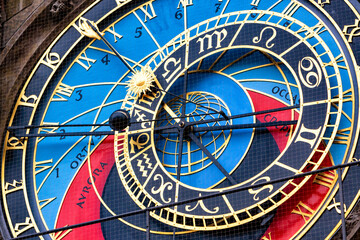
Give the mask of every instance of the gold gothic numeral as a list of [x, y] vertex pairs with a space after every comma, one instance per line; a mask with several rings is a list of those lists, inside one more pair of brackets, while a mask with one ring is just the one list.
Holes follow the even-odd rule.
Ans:
[[34, 227], [34, 226], [30, 217], [26, 217], [25, 222], [21, 223], [16, 223], [14, 229], [15, 235], [16, 237], [28, 230]]
[[6, 182], [6, 183], [4, 187], [4, 193], [7, 194], [23, 189], [23, 182], [22, 180], [18, 181], [14, 179], [12, 183]]
[[347, 39], [349, 43], [352, 43], [354, 37], [356, 37], [360, 36], [360, 28], [359, 23], [360, 25], [360, 21], [359, 19], [355, 19], [355, 23], [352, 25], [345, 25], [343, 30], [343, 34], [344, 32], [345, 36], [348, 36], [348, 39]]
[[[201, 210], [203, 210], [208, 213], [213, 214], [217, 213], [219, 211], [219, 207], [217, 207], [213, 208], [213, 211], [209, 210], [205, 205], [203, 202], [203, 200], [199, 200], [196, 205], [192, 208], [191, 209], [191, 205], [186, 205], [185, 208], [186, 211], [190, 212], [194, 210], [199, 206], [203, 209]], [[201, 197], [201, 193], [199, 193], [199, 197]]]
[[54, 70], [58, 65], [61, 59], [59, 54], [55, 52], [47, 52], [44, 58], [44, 59], [41, 60], [41, 64], [43, 64], [50, 68]]
[[61, 83], [57, 88], [55, 92], [55, 94], [52, 100], [53, 101], [68, 101], [67, 98], [70, 98], [75, 89], [75, 88], [63, 83]]
[[291, 213], [297, 214], [301, 216], [304, 220], [306, 222], [310, 219], [315, 212], [316, 211], [312, 209], [308, 206], [302, 202], [300, 201], [298, 205], [296, 207]]
[[28, 97], [24, 95], [22, 95], [22, 96], [19, 103], [20, 106], [35, 107], [37, 100], [38, 99], [36, 95], [31, 95]]
[[[36, 175], [46, 170], [51, 168], [52, 166], [51, 164], [53, 161], [53, 159], [48, 159], [50, 160], [38, 161], [40, 162], [35, 162], [35, 175]], [[50, 165], [47, 164], [49, 164], [50, 162]], [[39, 168], [38, 170], [36, 169]]]
[[325, 4], [330, 4], [330, 0], [317, 0], [317, 3], [322, 7], [324, 7]]
[[21, 138], [19, 139], [15, 137], [12, 137], [8, 139], [7, 146], [6, 148], [9, 150], [13, 150], [20, 149], [24, 150], [25, 146], [24, 145], [24, 138]]
[[331, 171], [327, 172], [323, 172], [318, 174], [317, 173], [313, 182], [314, 183], [324, 186], [328, 188], [331, 188], [332, 184], [333, 184], [336, 177], [336, 175], [335, 171]]

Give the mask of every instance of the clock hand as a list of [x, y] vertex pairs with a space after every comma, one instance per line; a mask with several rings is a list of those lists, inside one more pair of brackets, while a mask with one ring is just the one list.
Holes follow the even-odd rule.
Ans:
[[[191, 127], [191, 131], [194, 132], [215, 131], [226, 130], [237, 129], [258, 128], [269, 127], [274, 126], [293, 125], [298, 123], [298, 121], [297, 120], [294, 120], [290, 121], [280, 121], [276, 122], [260, 123], [240, 124], [229, 125], [221, 126], [198, 127], [194, 127], [189, 124], [190, 123], [185, 123], [185, 128], [187, 127]], [[175, 133], [179, 130], [175, 129], [162, 129], [161, 133]]]
[[300, 105], [294, 105], [292, 106], [284, 107], [266, 110], [254, 112], [245, 113], [243, 114], [239, 114], [231, 116], [228, 116], [228, 119], [220, 118], [204, 120], [196, 121], [187, 123], [188, 126], [196, 125], [202, 123], [200, 124], [211, 123], [221, 121], [229, 120], [234, 119], [247, 117], [252, 116], [269, 113], [283, 111], [294, 109], [300, 107]]
[[83, 30], [84, 28], [83, 34], [88, 37], [93, 38], [95, 38], [99, 40], [102, 40], [124, 64], [132, 73], [135, 73], [134, 69], [128, 64], [125, 60], [116, 50], [103, 36], [104, 34], [100, 32], [97, 26], [94, 22], [87, 20], [82, 24]]
[[[58, 124], [56, 125], [36, 125], [14, 126], [9, 126], [6, 130], [12, 131], [19, 130], [36, 128], [53, 127], [57, 128], [70, 127], [83, 127], [90, 126], [97, 127], [106, 126], [110, 126], [110, 124]], [[300, 107], [300, 105], [295, 105], [293, 106], [273, 109], [243, 114], [234, 115], [229, 117], [229, 119], [233, 119], [240, 118], [262, 114], [268, 113], [288, 110]], [[211, 122], [225, 121], [225, 118], [217, 118], [215, 119], [203, 120], [191, 122], [187, 122], [185, 126], [192, 126], [198, 124], [213, 123]], [[170, 125], [172, 126], [155, 127], [154, 130], [156, 132], [176, 132], [179, 130], [173, 131], [169, 130], [173, 128], [178, 128], [178, 125]], [[73, 133], [69, 132], [66, 136], [77, 136], [81, 134], [96, 135], [101, 132], [83, 132], [79, 133], [75, 132]], [[47, 134], [42, 134], [38, 137], [49, 136], [65, 136], [64, 133], [52, 133]], [[32, 135], [26, 134], [20, 134], [15, 137], [36, 137], [39, 135], [33, 134]], [[171, 113], [174, 115], [173, 119], [178, 122], [181, 117], [178, 117], [175, 113]], [[272, 123], [262, 123], [265, 124], [275, 124], [270, 126], [276, 126], [276, 124], [281, 125], [280, 122], [274, 122]], [[149, 120], [145, 122], [160, 121], [164, 119], [156, 119], [154, 120]], [[112, 131], [106, 132], [106, 135], [110, 135], [115, 133]], [[132, 123], [139, 123], [137, 122], [129, 122]], [[264, 124], [262, 127], [266, 127]], [[247, 128], [253, 128], [253, 126]], [[76, 135], [70, 135], [74, 133]], [[105, 135], [104, 133], [99, 135]], [[208, 115], [207, 113], [203, 115]], [[235, 126], [234, 124], [230, 126]], [[254, 127], [259, 127], [258, 125]]]
[[194, 142], [208, 157], [215, 165], [226, 177], [233, 185], [236, 185], [237, 183], [234, 179], [224, 168], [217, 160], [209, 151], [201, 142], [195, 135], [193, 132], [189, 131], [187, 134]]

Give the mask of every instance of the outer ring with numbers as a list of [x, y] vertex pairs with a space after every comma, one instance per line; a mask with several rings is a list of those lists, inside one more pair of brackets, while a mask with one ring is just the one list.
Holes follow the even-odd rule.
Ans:
[[[8, 127], [39, 125], [43, 127], [6, 131], [2, 154], [2, 211], [6, 235], [16, 237], [97, 219], [147, 207], [157, 206], [268, 181], [359, 159], [359, 59], [360, 40], [358, 36], [360, 18], [358, 2], [349, 1], [336, 2], [328, 0], [306, 1], [274, 0], [230, 1], [140, 1], [105, 0], [94, 2], [59, 34], [37, 62], [17, 99], [8, 123]], [[181, 239], [189, 237], [204, 239], [227, 236], [231, 239], [247, 236], [243, 231], [251, 228], [250, 239], [305, 238], [332, 238], [340, 228], [338, 174], [334, 170], [313, 176], [225, 195], [151, 213], [151, 233], [158, 239], [167, 239], [171, 234]], [[252, 116], [245, 121], [234, 120], [218, 125], [223, 128], [233, 125], [263, 123], [285, 120], [298, 120], [294, 126], [265, 127], [265, 134], [254, 128], [249, 132], [230, 128], [217, 135], [210, 125], [197, 124], [191, 130], [206, 126], [209, 131], [200, 136], [201, 143], [214, 154], [218, 165], [208, 159], [186, 135], [184, 156], [188, 161], [177, 180], [176, 169], [179, 139], [171, 135], [161, 138], [156, 130], [162, 123], [157, 122], [161, 115], [167, 118], [166, 126], [174, 124], [175, 109], [180, 113], [181, 106], [167, 104], [182, 94], [181, 85], [185, 78], [189, 78], [188, 91], [210, 107], [191, 110], [205, 112], [214, 107], [213, 99], [219, 99], [218, 110], [226, 109], [228, 116], [271, 109], [264, 102], [281, 107], [300, 106], [281, 114]], [[43, 237], [47, 239], [57, 239], [63, 235], [64, 239], [80, 238], [90, 234], [97, 239], [111, 239], [125, 237], [131, 234], [137, 238], [143, 238], [147, 223], [137, 215], [79, 228]], [[101, 39], [93, 39], [84, 34], [84, 24], [88, 20], [95, 22], [104, 36], [134, 70], [149, 69], [155, 78], [154, 86], [144, 94], [136, 95], [126, 89], [133, 75]], [[110, 130], [108, 126], [71, 130], [62, 125], [85, 123], [90, 124], [106, 124], [110, 114], [119, 108], [129, 112], [131, 125], [123, 132], [117, 132], [114, 137], [103, 134], [96, 136], [67, 136], [73, 131], [101, 132]], [[360, 177], [355, 168], [343, 172], [346, 217], [351, 214], [359, 197], [358, 190], [351, 187], [352, 181]], [[220, 88], [230, 89], [228, 94], [241, 95], [244, 110]], [[228, 175], [235, 179], [235, 183], [222, 173], [219, 166], [223, 165]], [[59, 133], [59, 137], [54, 137], [30, 135]], [[259, 148], [271, 157], [264, 161]], [[294, 223], [292, 227], [283, 228], [289, 221]], [[188, 122], [197, 121], [195, 114], [192, 121], [188, 113]]]

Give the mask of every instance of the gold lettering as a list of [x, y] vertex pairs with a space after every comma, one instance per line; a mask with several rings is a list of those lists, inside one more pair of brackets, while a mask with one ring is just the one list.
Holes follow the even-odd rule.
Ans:
[[35, 95], [31, 95], [28, 97], [24, 95], [22, 95], [20, 101], [19, 105], [24, 106], [30, 107], [34, 107], [37, 101], [37, 96]]
[[16, 223], [14, 228], [15, 234], [16, 238], [17, 237], [21, 234], [30, 229], [34, 227], [33, 223], [32, 222], [30, 217], [26, 217], [25, 222], [23, 223]]
[[13, 180], [13, 183], [6, 182], [4, 189], [5, 194], [7, 194], [23, 189], [23, 182], [22, 180], [18, 181], [17, 180]]

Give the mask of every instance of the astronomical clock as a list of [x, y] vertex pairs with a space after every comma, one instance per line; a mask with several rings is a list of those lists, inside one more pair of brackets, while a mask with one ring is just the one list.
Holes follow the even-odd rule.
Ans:
[[167, 0], [137, 1], [133, 0], [99, 0], [93, 2], [59, 31], [28, 72], [8, 116], [3, 138], [1, 176], [2, 234], [10, 238], [32, 236], [38, 239], [270, 239], [333, 239], [341, 230], [341, 216], [349, 218], [355, 211], [359, 196], [360, 171], [357, 167], [338, 169], [330, 167], [358, 161], [360, 153], [359, 139], [360, 101], [359, 85], [360, 39], [360, 3], [354, 0]]

